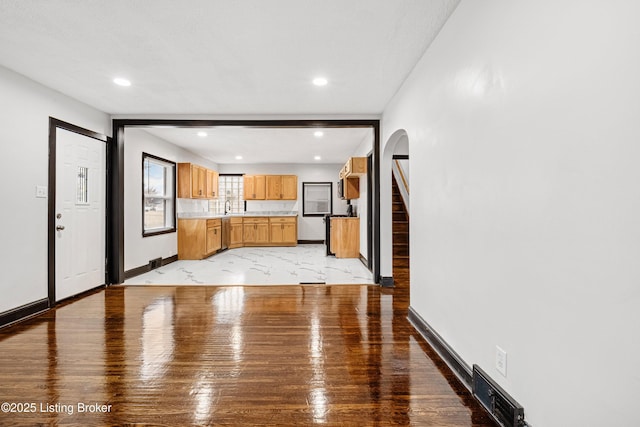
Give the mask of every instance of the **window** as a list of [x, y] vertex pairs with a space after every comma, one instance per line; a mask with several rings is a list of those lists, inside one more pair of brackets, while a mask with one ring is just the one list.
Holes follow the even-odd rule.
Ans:
[[143, 237], [172, 232], [176, 232], [175, 209], [176, 202], [175, 195], [175, 163], [143, 152], [142, 160], [143, 180], [142, 178], [143, 210]]
[[303, 182], [303, 216], [323, 216], [328, 214], [332, 214], [332, 182]]
[[214, 200], [210, 202], [220, 207], [217, 210], [214, 206], [211, 210], [222, 213], [245, 213], [244, 188], [244, 180], [243, 175], [225, 174], [221, 174], [218, 181], [220, 198], [218, 200]]
[[89, 171], [87, 167], [78, 167], [76, 190], [76, 205], [89, 205], [89, 194], [88, 196], [89, 184], [88, 180], [89, 178]]

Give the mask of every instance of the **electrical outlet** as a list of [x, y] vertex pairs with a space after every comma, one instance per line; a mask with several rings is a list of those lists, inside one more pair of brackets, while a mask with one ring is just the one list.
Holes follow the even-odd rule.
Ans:
[[495, 364], [497, 371], [505, 377], [507, 376], [507, 352], [498, 346], [496, 346]]

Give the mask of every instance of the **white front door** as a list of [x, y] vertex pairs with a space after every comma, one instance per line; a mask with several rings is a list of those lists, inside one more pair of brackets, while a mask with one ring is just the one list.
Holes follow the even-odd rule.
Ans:
[[56, 204], [55, 216], [55, 294], [58, 301], [99, 286], [105, 283], [105, 229], [106, 225], [105, 212], [106, 188], [106, 143], [102, 141], [62, 129], [56, 128]]

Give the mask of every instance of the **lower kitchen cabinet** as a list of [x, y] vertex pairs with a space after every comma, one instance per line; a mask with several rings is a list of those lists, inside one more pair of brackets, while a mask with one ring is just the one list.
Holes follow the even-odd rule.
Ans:
[[269, 217], [270, 243], [281, 246], [296, 245], [297, 243], [297, 217]]
[[360, 225], [359, 218], [355, 217], [332, 217], [330, 223], [330, 251], [335, 254], [336, 258], [359, 258], [360, 242]]
[[249, 218], [245, 217], [243, 220], [243, 246], [258, 246], [270, 243], [269, 242], [269, 217], [253, 217]]
[[229, 248], [237, 248], [243, 246], [243, 219], [240, 217], [230, 217], [230, 237]]
[[[224, 219], [229, 221], [229, 233], [228, 240], [224, 240], [224, 247], [235, 248], [246, 246], [297, 246], [297, 216], [271, 217], [264, 216], [256, 217], [240, 217], [232, 216]], [[178, 259], [185, 260], [195, 260], [205, 258], [219, 251], [222, 247], [223, 240], [221, 222], [221, 218], [185, 219], [180, 218], [178, 222]]]
[[219, 225], [217, 226], [213, 226], [211, 227], [207, 226], [206, 239], [206, 253], [209, 254], [213, 253], [221, 249], [221, 239], [222, 235], [221, 230], [221, 226]]
[[195, 260], [205, 258], [220, 250], [222, 241], [221, 224], [221, 219], [178, 219], [178, 259], [183, 260]]

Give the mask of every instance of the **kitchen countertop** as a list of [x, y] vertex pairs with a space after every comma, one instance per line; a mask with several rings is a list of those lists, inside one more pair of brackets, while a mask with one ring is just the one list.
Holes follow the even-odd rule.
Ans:
[[242, 217], [294, 217], [298, 216], [298, 212], [290, 212], [275, 211], [271, 212], [247, 212], [243, 214], [220, 214], [204, 212], [200, 213], [182, 213], [178, 214], [178, 219], [214, 219], [219, 218]]

